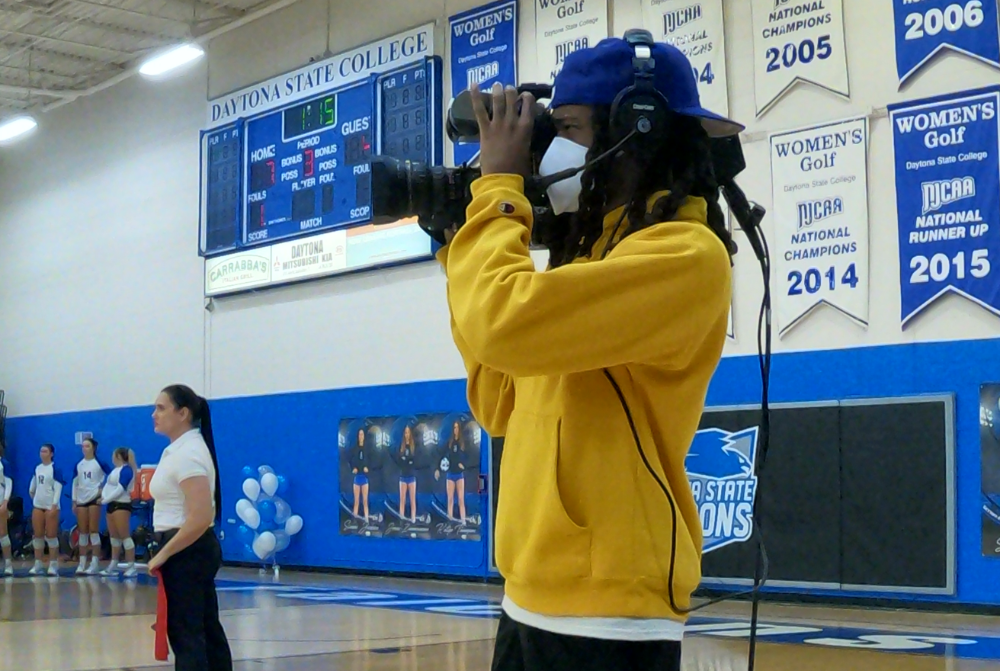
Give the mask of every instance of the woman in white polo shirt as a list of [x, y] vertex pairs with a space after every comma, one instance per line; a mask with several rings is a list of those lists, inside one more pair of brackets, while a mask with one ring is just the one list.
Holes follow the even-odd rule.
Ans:
[[226, 634], [220, 622], [215, 577], [222, 564], [221, 548], [213, 527], [221, 517], [222, 505], [220, 484], [208, 403], [187, 386], [173, 385], [164, 389], [156, 400], [153, 414], [154, 430], [170, 439], [170, 444], [163, 452], [149, 486], [154, 502], [153, 518], [154, 538], [159, 548], [148, 564], [151, 574], [158, 571], [166, 593], [168, 617], [167, 636], [175, 657], [175, 668], [179, 671], [232, 671], [232, 657]]

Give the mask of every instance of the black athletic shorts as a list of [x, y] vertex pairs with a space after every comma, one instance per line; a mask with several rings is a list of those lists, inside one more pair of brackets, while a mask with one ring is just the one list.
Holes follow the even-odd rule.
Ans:
[[497, 671], [681, 671], [681, 641], [626, 641], [595, 639], [551, 633], [518, 623], [503, 612], [499, 622], [491, 669]]
[[100, 506], [101, 496], [99, 495], [89, 502], [81, 504], [78, 503], [77, 506], [79, 508], [83, 508], [96, 506]]
[[112, 502], [107, 505], [107, 513], [110, 514], [121, 511], [128, 511], [130, 514], [132, 511], [132, 506], [131, 502], [127, 503], [121, 502]]

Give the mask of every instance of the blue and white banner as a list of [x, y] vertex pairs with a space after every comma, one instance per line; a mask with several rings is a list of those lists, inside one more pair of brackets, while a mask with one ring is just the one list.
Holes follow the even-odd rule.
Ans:
[[594, 46], [601, 40], [609, 37], [608, 0], [535, 0], [535, 36], [537, 72], [535, 79], [542, 82], [553, 82], [565, 59], [573, 51]]
[[829, 305], [863, 327], [867, 327], [869, 316], [869, 226], [867, 162], [868, 121], [862, 117], [800, 130], [775, 134], [770, 137], [776, 277], [783, 283], [775, 301], [780, 337], [784, 335], [821, 304]]
[[728, 116], [729, 109], [722, 0], [642, 0], [643, 26], [652, 33], [656, 41], [672, 44], [680, 49], [690, 60], [697, 80], [702, 105], [711, 111]]
[[756, 426], [733, 433], [716, 427], [697, 431], [685, 461], [685, 468], [703, 527], [703, 552], [707, 553], [734, 543], [746, 542], [752, 535], [752, 513], [758, 482], [755, 470], [759, 432]]
[[845, 97], [849, 97], [849, 84], [842, 0], [752, 0], [752, 20], [754, 36], [754, 66], [757, 116], [762, 116], [787, 92], [798, 82], [810, 83]]
[[[502, 0], [450, 17], [450, 51], [452, 99], [475, 84], [482, 88], [487, 88], [498, 82], [504, 85], [517, 85], [517, 45], [518, 23], [517, 0]], [[471, 159], [479, 150], [479, 143], [459, 143], [454, 145], [454, 162], [457, 166]]]
[[888, 106], [894, 135], [900, 266], [902, 327], [931, 303], [951, 291], [1000, 315], [1000, 121], [997, 114], [1000, 104], [1000, 88], [992, 88]]
[[998, 28], [997, 0], [893, 0], [895, 21], [895, 39], [897, 68], [900, 87], [936, 55], [943, 50], [953, 50], [1000, 68], [1000, 32]]

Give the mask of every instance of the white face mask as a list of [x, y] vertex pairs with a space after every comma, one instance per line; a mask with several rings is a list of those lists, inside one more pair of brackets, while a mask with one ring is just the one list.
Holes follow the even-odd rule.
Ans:
[[[565, 170], [582, 167], [586, 162], [588, 148], [563, 137], [556, 137], [547, 150], [539, 166], [539, 173], [543, 178]], [[554, 212], [557, 215], [569, 212], [576, 212], [579, 208], [579, 198], [582, 191], [582, 171], [571, 177], [560, 181], [548, 187], [547, 193]]]

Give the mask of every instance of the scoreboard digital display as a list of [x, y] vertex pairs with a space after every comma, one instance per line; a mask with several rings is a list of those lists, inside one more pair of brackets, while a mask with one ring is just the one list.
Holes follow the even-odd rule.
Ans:
[[[283, 239], [306, 232], [363, 222], [370, 218], [370, 169], [372, 118], [371, 90], [367, 84], [359, 84], [290, 108], [270, 113], [247, 122], [245, 160], [246, 166], [243, 245], [249, 245]], [[348, 138], [361, 149], [348, 160], [345, 149]]]
[[440, 59], [431, 58], [331, 91], [327, 91], [203, 135], [203, 165], [202, 254], [207, 256], [310, 234], [364, 224], [371, 219], [371, 158], [376, 154], [440, 166], [442, 153], [439, 128], [441, 121]]
[[207, 253], [227, 251], [235, 248], [239, 237], [240, 187], [242, 172], [242, 131], [240, 126], [235, 124], [204, 134], [202, 138], [203, 169], [201, 202], [202, 208], [202, 250]]
[[433, 71], [429, 72], [421, 64], [378, 77], [376, 86], [377, 96], [377, 106], [380, 116], [378, 152], [398, 159], [434, 163], [430, 150], [434, 147], [434, 125], [429, 122], [431, 113], [430, 100], [434, 93]]

